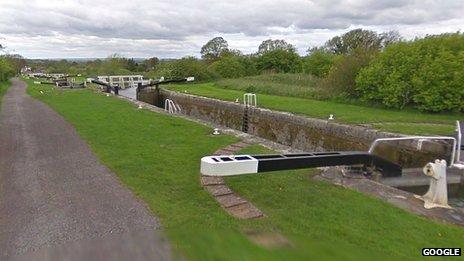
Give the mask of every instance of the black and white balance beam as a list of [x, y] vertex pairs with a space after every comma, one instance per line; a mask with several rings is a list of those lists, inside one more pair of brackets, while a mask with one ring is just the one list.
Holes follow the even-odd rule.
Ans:
[[382, 173], [383, 177], [388, 177], [401, 176], [402, 171], [402, 167], [399, 165], [377, 156], [366, 152], [346, 151], [338, 152], [320, 152], [296, 154], [279, 154], [257, 155], [232, 155], [206, 156], [201, 159], [201, 174], [208, 176], [227, 176], [284, 170], [321, 167], [355, 165], [362, 164], [369, 167], [372, 167]]

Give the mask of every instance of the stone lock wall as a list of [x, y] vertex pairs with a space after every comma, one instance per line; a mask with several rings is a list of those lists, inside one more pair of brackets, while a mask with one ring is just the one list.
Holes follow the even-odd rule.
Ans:
[[[339, 150], [366, 151], [376, 138], [399, 137], [404, 135], [382, 132], [360, 126], [347, 125], [320, 119], [309, 118], [288, 113], [273, 111], [266, 109], [250, 107], [248, 111], [248, 133], [298, 149], [306, 151], [334, 151]], [[139, 100], [154, 104], [153, 101], [159, 100], [158, 107], [163, 107], [165, 99], [171, 99], [181, 107], [181, 113], [189, 116], [233, 129], [242, 130], [243, 119], [246, 108], [241, 104], [191, 95], [160, 89], [157, 98], [154, 90], [143, 90], [139, 95]], [[444, 158], [449, 161], [449, 144], [437, 142], [424, 142], [421, 151], [417, 150], [415, 143], [405, 141], [398, 143], [390, 143], [379, 146], [377, 153], [406, 167], [421, 167], [436, 158]]]

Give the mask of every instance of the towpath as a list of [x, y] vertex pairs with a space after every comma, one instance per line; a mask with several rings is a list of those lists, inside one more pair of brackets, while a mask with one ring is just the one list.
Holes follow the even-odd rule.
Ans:
[[144, 204], [119, 182], [114, 173], [100, 163], [84, 140], [80, 138], [74, 128], [57, 113], [41, 102], [27, 95], [25, 82], [13, 78], [11, 87], [5, 95], [2, 104], [0, 114], [0, 260], [12, 258], [26, 259], [83, 260], [163, 260], [170, 259], [170, 246], [161, 234], [159, 223]]

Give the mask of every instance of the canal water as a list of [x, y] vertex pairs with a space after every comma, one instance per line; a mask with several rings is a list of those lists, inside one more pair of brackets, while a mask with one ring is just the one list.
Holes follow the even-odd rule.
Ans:
[[123, 96], [128, 97], [134, 99], [136, 99], [136, 88], [125, 88], [127, 89], [123, 89], [119, 90], [119, 94]]

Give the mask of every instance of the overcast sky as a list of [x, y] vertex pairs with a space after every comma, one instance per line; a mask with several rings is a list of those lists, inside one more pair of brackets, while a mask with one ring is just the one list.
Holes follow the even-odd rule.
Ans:
[[389, 1], [373, 0], [244, 0], [223, 1], [217, 0], [47, 0], [0, 0], [0, 43], [8, 47], [9, 52], [16, 52], [28, 58], [37, 58], [106, 57], [114, 52], [129, 57], [149, 57], [174, 58], [189, 55], [199, 56], [200, 47], [214, 36], [222, 36], [228, 41], [231, 48], [238, 49], [245, 53], [256, 52], [259, 44], [266, 39], [284, 39], [296, 46], [303, 55], [308, 47], [322, 44], [332, 37], [352, 29], [360, 27], [377, 31], [397, 30], [406, 38], [449, 32], [464, 31], [464, 0], [393, 0]]

